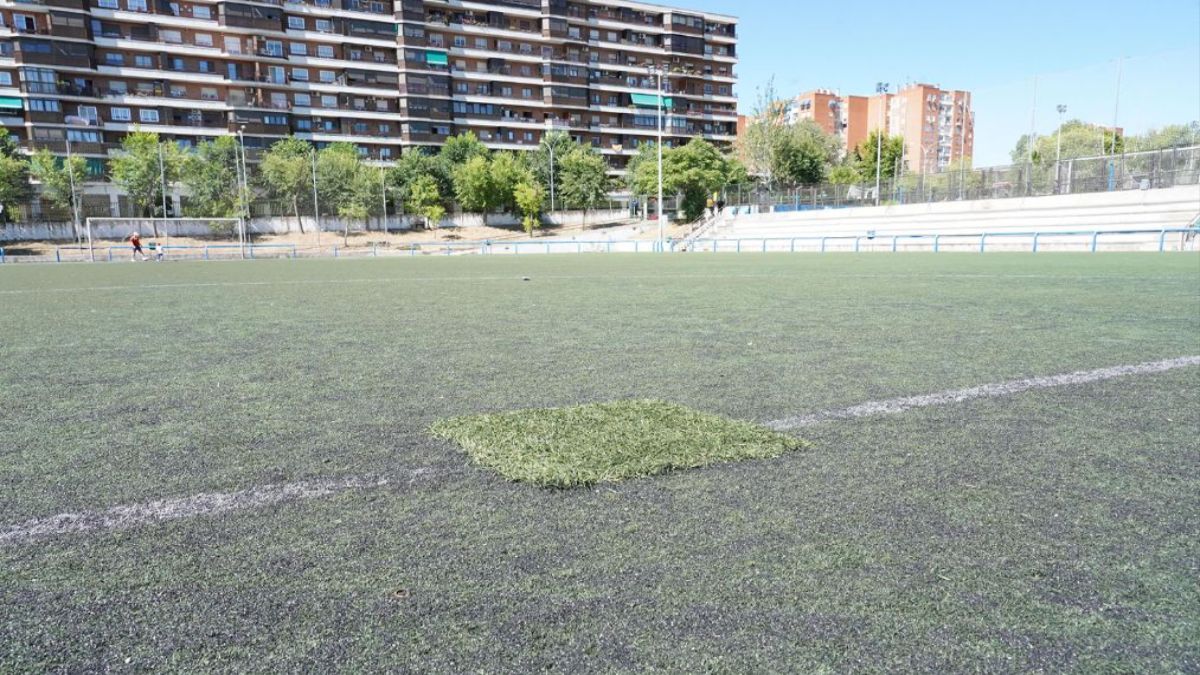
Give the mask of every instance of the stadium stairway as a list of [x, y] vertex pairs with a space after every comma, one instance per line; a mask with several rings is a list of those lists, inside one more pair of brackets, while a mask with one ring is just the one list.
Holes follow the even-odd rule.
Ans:
[[[729, 215], [704, 235], [705, 240], [750, 240], [803, 238], [808, 242], [824, 237], [843, 239], [826, 244], [835, 249], [851, 246], [844, 238], [867, 237], [875, 248], [885, 244], [896, 249], [929, 250], [933, 235], [939, 235], [947, 247], [978, 248], [979, 234], [988, 234], [988, 250], [1028, 250], [1033, 243], [1032, 233], [1039, 233], [1040, 248], [1076, 248], [1089, 242], [1091, 235], [1063, 236], [1051, 234], [1065, 232], [1110, 233], [1192, 227], [1200, 213], [1200, 184], [1160, 189], [1038, 197], [897, 205], [775, 213]], [[1109, 234], [1101, 240], [1111, 246], [1128, 249], [1158, 249], [1158, 234], [1129, 235]], [[1196, 237], [1176, 234], [1170, 240], [1175, 248], [1195, 248]], [[890, 242], [892, 236], [900, 237], [898, 245]], [[705, 250], [704, 242], [697, 242], [697, 250]], [[813, 248], [811, 243], [800, 248]]]

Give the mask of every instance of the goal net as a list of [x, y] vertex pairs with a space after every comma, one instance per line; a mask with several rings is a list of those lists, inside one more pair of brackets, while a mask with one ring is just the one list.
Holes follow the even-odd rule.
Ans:
[[87, 249], [82, 253], [95, 260], [127, 258], [135, 255], [128, 239], [135, 233], [139, 235], [143, 251], [146, 258], [195, 259], [274, 257], [293, 257], [297, 253], [292, 245], [267, 245], [249, 240], [241, 220], [236, 218], [141, 218], [90, 217], [86, 221]]

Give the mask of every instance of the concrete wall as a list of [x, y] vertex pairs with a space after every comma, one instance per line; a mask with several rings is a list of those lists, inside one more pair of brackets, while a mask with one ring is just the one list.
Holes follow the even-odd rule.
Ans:
[[[0, 226], [0, 242], [35, 241], [74, 241], [76, 235], [71, 223], [40, 223], [34, 224]], [[628, 213], [623, 210], [604, 210], [585, 213], [578, 211], [564, 211], [546, 215], [543, 219], [544, 223], [562, 226], [599, 225], [616, 223], [628, 219]], [[249, 232], [257, 234], [280, 234], [300, 231], [301, 224], [305, 232], [315, 231], [315, 219], [304, 216], [299, 224], [295, 218], [257, 218], [250, 221]], [[121, 239], [127, 236], [135, 226], [146, 236], [150, 236], [152, 231], [150, 223], [143, 221], [111, 221], [94, 224], [92, 235], [96, 239]], [[164, 220], [160, 226], [160, 236], [211, 236], [213, 231], [205, 222], [177, 223]], [[444, 220], [441, 227], [477, 227], [483, 225], [483, 217], [476, 214], [457, 214]], [[521, 222], [518, 217], [502, 214], [488, 216], [487, 225], [514, 226]], [[394, 216], [388, 218], [387, 227], [391, 231], [411, 229], [412, 223], [408, 217]], [[321, 226], [324, 231], [341, 231], [345, 224], [341, 219], [322, 217]], [[367, 229], [377, 231], [381, 229], [381, 218], [371, 218]], [[361, 220], [348, 223], [351, 231], [362, 231], [364, 226]]]

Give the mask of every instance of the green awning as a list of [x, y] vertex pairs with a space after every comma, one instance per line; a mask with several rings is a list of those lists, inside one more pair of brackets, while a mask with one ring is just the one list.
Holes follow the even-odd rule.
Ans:
[[[648, 94], [632, 93], [631, 97], [633, 105], [641, 107], [647, 107], [658, 108], [658, 96], [653, 94]], [[671, 97], [663, 97], [663, 108], [672, 108], [673, 101]]]
[[426, 60], [427, 64], [436, 65], [448, 65], [448, 54], [437, 52], [426, 52]]
[[23, 99], [12, 97], [0, 97], [0, 108], [9, 109], [16, 109], [23, 110], [24, 108]]

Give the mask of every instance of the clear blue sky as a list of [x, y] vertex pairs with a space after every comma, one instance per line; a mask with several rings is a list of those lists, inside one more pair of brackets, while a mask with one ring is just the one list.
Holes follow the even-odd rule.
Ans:
[[1034, 75], [1039, 79], [1035, 124], [1039, 134], [1052, 133], [1057, 123], [1056, 104], [1068, 105], [1068, 116], [1111, 125], [1116, 101], [1118, 58], [1124, 58], [1118, 124], [1132, 133], [1167, 124], [1200, 119], [1200, 0], [1012, 0], [1001, 2], [912, 0], [908, 2], [791, 0], [669, 0], [675, 4], [739, 17], [739, 94], [742, 113], [752, 110], [758, 89], [773, 76], [781, 97], [812, 88], [831, 88], [847, 93], [871, 94], [876, 82], [920, 81], [973, 91], [977, 123], [976, 166], [1006, 163], [1017, 137], [1030, 129]]

